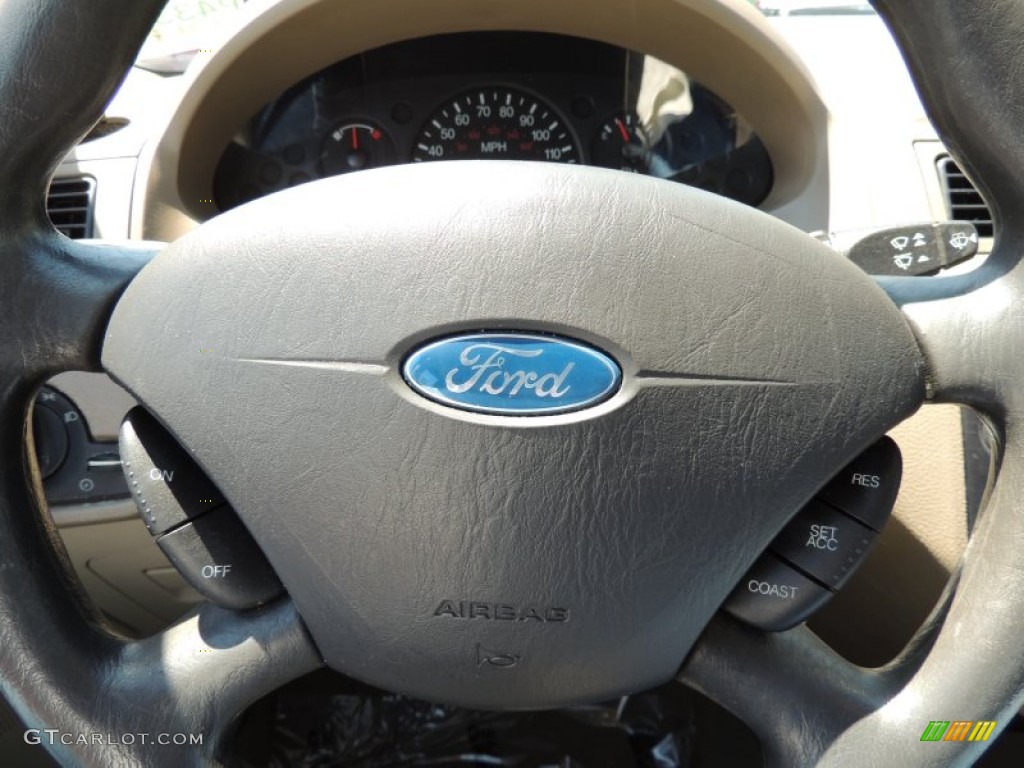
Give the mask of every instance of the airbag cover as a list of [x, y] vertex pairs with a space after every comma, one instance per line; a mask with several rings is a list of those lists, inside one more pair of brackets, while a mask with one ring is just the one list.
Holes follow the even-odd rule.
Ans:
[[[808, 498], [865, 446], [916, 409], [923, 397], [923, 360], [901, 315], [867, 275], [802, 233], [753, 209], [684, 186], [619, 172], [538, 163], [454, 162], [389, 168], [320, 181], [267, 197], [217, 217], [168, 247], [130, 285], [113, 314], [103, 352], [104, 365], [186, 445], [243, 519], [290, 592], [327, 663], [340, 671], [390, 690], [482, 708], [536, 708], [605, 699], [669, 680], [711, 615], [768, 542]], [[466, 410], [422, 395], [401, 374], [409, 354], [438, 339], [480, 332], [548, 335], [598, 350], [622, 370], [615, 392], [579, 410], [523, 415]]]

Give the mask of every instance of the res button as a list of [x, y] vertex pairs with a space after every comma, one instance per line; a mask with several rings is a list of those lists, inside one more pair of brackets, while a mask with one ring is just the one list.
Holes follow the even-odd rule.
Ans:
[[898, 445], [887, 435], [871, 446], [846, 467], [820, 492], [819, 497], [839, 509], [845, 512], [876, 531], [881, 531], [888, 519], [894, 505], [900, 486], [902, 471], [902, 458]]

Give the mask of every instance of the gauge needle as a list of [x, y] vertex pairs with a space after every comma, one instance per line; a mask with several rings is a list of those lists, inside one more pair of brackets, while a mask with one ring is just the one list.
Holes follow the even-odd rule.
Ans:
[[352, 140], [353, 150], [358, 150], [359, 148], [358, 135], [358, 131], [355, 127], [352, 130]]
[[628, 144], [630, 141], [630, 137], [628, 132], [622, 120], [616, 117], [615, 121], [619, 129], [624, 141]]

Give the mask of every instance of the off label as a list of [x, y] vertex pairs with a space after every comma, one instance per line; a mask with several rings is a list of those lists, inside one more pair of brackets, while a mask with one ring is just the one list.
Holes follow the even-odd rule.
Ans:
[[201, 574], [204, 579], [224, 578], [229, 574], [232, 569], [232, 565], [228, 564], [226, 565], [207, 565], [202, 567]]

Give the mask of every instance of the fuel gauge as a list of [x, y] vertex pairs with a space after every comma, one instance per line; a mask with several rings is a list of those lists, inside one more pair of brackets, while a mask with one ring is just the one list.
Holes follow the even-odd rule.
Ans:
[[594, 165], [643, 174], [648, 173], [650, 158], [649, 139], [635, 112], [622, 112], [611, 117], [602, 124], [595, 137], [592, 148], [592, 161]]
[[337, 127], [324, 139], [321, 155], [321, 164], [324, 174], [328, 176], [393, 164], [395, 160], [394, 146], [390, 138], [378, 127], [369, 123], [346, 123]]

